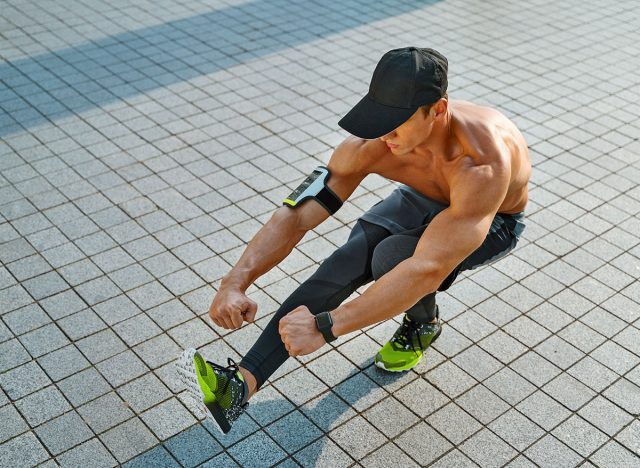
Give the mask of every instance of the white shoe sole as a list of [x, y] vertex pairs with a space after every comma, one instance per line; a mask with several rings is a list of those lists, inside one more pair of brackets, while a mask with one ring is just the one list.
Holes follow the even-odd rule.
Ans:
[[392, 372], [396, 373], [405, 372], [411, 369], [403, 370], [387, 369], [382, 361], [374, 361], [375, 365], [379, 368], [384, 370], [388, 372]]
[[207, 419], [209, 419], [222, 435], [224, 432], [204, 403], [204, 394], [201, 389], [198, 380], [194, 358], [196, 351], [193, 347], [184, 351], [177, 360], [176, 365], [177, 373], [185, 387], [187, 393], [197, 405], [200, 410], [206, 415]]

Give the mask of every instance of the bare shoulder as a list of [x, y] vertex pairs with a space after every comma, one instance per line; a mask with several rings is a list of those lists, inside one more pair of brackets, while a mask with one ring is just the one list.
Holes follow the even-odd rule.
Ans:
[[498, 110], [490, 107], [478, 105], [464, 101], [454, 101], [452, 108], [457, 129], [456, 134], [465, 147], [469, 149], [484, 162], [501, 156], [508, 158], [509, 153], [520, 151], [527, 147], [522, 135], [514, 123]]
[[329, 163], [329, 167], [333, 172], [345, 175], [351, 174], [365, 176], [375, 171], [376, 164], [389, 152], [387, 147], [381, 140], [366, 140], [353, 136], [349, 136], [341, 143], [336, 148]]

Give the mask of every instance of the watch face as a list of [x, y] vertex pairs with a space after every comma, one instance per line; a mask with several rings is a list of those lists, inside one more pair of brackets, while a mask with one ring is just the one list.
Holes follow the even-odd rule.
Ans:
[[319, 329], [323, 329], [329, 327], [331, 327], [332, 323], [331, 317], [330, 317], [328, 313], [324, 312], [321, 313], [317, 315], [316, 316], [316, 321]]

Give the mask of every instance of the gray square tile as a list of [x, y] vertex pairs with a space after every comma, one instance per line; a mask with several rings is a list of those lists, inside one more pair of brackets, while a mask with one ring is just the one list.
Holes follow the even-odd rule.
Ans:
[[133, 264], [109, 273], [109, 276], [119, 288], [125, 292], [152, 281], [153, 277], [138, 264]]
[[434, 412], [449, 402], [449, 398], [428, 382], [422, 378], [418, 378], [395, 392], [394, 395], [401, 403], [421, 417], [424, 417]]
[[4, 315], [3, 318], [4, 321], [15, 335], [19, 335], [41, 327], [41, 326], [51, 322], [51, 320], [38, 304], [32, 304]]
[[76, 342], [76, 345], [92, 364], [97, 363], [117, 354], [126, 349], [126, 345], [122, 342], [112, 330], [106, 329]]
[[151, 338], [156, 335], [162, 332], [162, 331], [146, 314], [142, 313], [116, 324], [113, 328], [116, 333], [123, 339], [128, 346], [133, 346]]
[[427, 374], [427, 379], [449, 397], [456, 397], [474, 385], [475, 385], [476, 381], [461, 369], [450, 362], [446, 362]]
[[63, 278], [72, 286], [75, 286], [87, 281], [100, 277], [103, 273], [90, 259], [84, 259], [83, 260], [70, 264], [58, 269]]
[[583, 419], [578, 416], [574, 415], [559, 426], [553, 430], [552, 434], [581, 455], [585, 457], [593, 452], [605, 443], [608, 439], [607, 435], [600, 431]]
[[640, 454], [640, 423], [637, 418], [633, 422], [618, 434], [616, 436], [616, 440], [624, 445], [624, 446], [637, 455]]
[[53, 381], [58, 381], [83, 369], [89, 366], [89, 363], [75, 346], [70, 345], [38, 358], [38, 362]]
[[607, 468], [622, 467], [632, 467], [637, 465], [638, 455], [633, 453], [614, 441], [609, 441], [607, 444], [590, 457], [591, 460], [599, 466]]
[[144, 285], [127, 292], [127, 296], [133, 300], [143, 311], [149, 310], [153, 307], [168, 301], [173, 298], [173, 295], [157, 281], [152, 282]]
[[105, 301], [92, 307], [93, 310], [107, 325], [112, 326], [124, 320], [140, 313], [140, 309], [125, 295], [120, 295]]
[[96, 367], [105, 378], [113, 387], [117, 387], [149, 371], [146, 365], [131, 351], [128, 350], [99, 363]]
[[509, 368], [504, 368], [486, 380], [483, 384], [501, 398], [513, 406], [535, 391], [535, 387], [528, 382]]
[[99, 396], [111, 391], [111, 387], [94, 368], [90, 368], [81, 372], [74, 374], [59, 382], [58, 386], [68, 400], [76, 407], [77, 407]]
[[452, 445], [443, 437], [425, 423], [419, 423], [401, 435], [395, 441], [402, 451], [409, 455], [422, 466], [430, 464], [444, 453], [451, 449]]
[[476, 379], [480, 381], [485, 379], [502, 368], [503, 366], [500, 362], [479, 347], [474, 345], [453, 358], [453, 362]]
[[35, 361], [31, 361], [23, 365], [1, 374], [0, 375], [0, 385], [4, 391], [12, 400], [16, 400], [52, 383]]
[[121, 294], [122, 292], [110, 279], [105, 276], [103, 276], [77, 286], [73, 289], [90, 305], [94, 305]]
[[606, 390], [603, 394], [604, 396], [631, 414], [636, 414], [640, 413], [640, 387], [623, 378], [619, 380]]
[[588, 327], [578, 320], [567, 327], [559, 333], [559, 336], [583, 352], [587, 353], [591, 351], [601, 344], [606, 339], [604, 336]]
[[574, 411], [595, 396], [595, 392], [577, 380], [567, 374], [561, 374], [542, 388], [542, 390], [569, 408]]
[[180, 353], [181, 349], [170, 337], [164, 334], [155, 337], [138, 345], [134, 348], [134, 352], [143, 360], [148, 367], [154, 369], [163, 365], [173, 360]]
[[125, 402], [127, 406], [131, 408], [137, 413], [144, 411], [170, 397], [171, 393], [161, 381], [153, 373], [148, 373], [118, 388], [118, 392]]
[[76, 341], [89, 335], [105, 329], [107, 325], [90, 309], [86, 309], [82, 311], [59, 320], [58, 323], [64, 331], [72, 340]]
[[509, 409], [509, 405], [503, 400], [482, 385], [478, 385], [456, 399], [456, 403], [476, 419], [483, 424], [487, 424]]
[[103, 434], [100, 435], [100, 439], [120, 463], [124, 462], [143, 452], [157, 444], [157, 440], [141, 421], [136, 417], [124, 423], [119, 425]]
[[20, 336], [19, 339], [32, 356], [38, 357], [52, 351], [60, 348], [68, 344], [68, 340], [59, 328], [53, 323], [50, 324]]
[[448, 440], [457, 445], [482, 428], [481, 424], [454, 403], [450, 403], [425, 419], [429, 426], [435, 429], [441, 434], [445, 436]]
[[490, 424], [488, 429], [490, 429], [513, 447], [522, 452], [528, 447], [545, 434], [545, 431], [516, 410], [511, 409]]
[[98, 434], [117, 425], [133, 416], [131, 410], [127, 408], [126, 403], [121, 400], [115, 393], [111, 392], [92, 401], [78, 408], [78, 412], [95, 433]]
[[198, 348], [212, 341], [218, 337], [213, 330], [199, 318], [194, 319], [189, 321], [169, 330], [168, 334], [178, 343], [178, 345], [185, 349], [191, 347]]
[[[302, 412], [316, 424], [322, 430], [328, 432], [346, 421], [356, 415], [354, 410], [333, 392], [328, 392], [313, 399], [301, 407]], [[293, 407], [288, 401], [284, 400], [278, 392], [272, 391], [277, 396], [271, 396], [269, 400], [268, 413], [257, 415], [258, 410], [252, 411], [250, 409], [250, 414], [260, 423], [273, 417], [278, 417], [292, 409]], [[265, 389], [257, 394], [259, 409], [262, 409], [260, 395]]]
[[610, 436], [612, 436], [633, 419], [631, 415], [601, 396], [598, 396], [578, 411], [579, 414], [588, 421]]
[[550, 336], [550, 332], [526, 316], [522, 315], [504, 326], [503, 329], [508, 335], [517, 339], [528, 347], [533, 347]]
[[551, 435], [547, 435], [531, 447], [525, 453], [526, 456], [539, 466], [569, 467], [573, 467], [579, 464], [583, 459], [582, 457]]
[[40, 304], [51, 318], [54, 320], [70, 315], [87, 307], [87, 305], [75, 291], [71, 290], [68, 290], [40, 301]]
[[567, 372], [578, 380], [586, 384], [591, 388], [599, 392], [603, 390], [616, 380], [619, 376], [617, 374], [598, 362], [587, 356], [570, 368]]
[[418, 417], [400, 403], [400, 402], [391, 396], [377, 403], [362, 414], [367, 420], [389, 438], [393, 438], [401, 432], [418, 421]]
[[606, 341], [599, 347], [590, 353], [590, 356], [611, 369], [621, 375], [627, 372], [640, 363], [640, 357], [637, 356], [611, 341]]
[[3, 422], [2, 426], [0, 426], [0, 444], [2, 444], [6, 441], [28, 430], [29, 428], [21, 416], [12, 405], [7, 405], [0, 408], [0, 418]]
[[512, 361], [525, 352], [526, 348], [516, 340], [500, 330], [499, 330], [480, 341], [478, 345], [497, 359], [506, 364]]
[[[319, 380], [310, 372], [306, 369], [300, 368], [273, 383], [274, 387], [278, 390], [295, 404], [300, 405], [317, 396], [328, 388], [323, 382]], [[338, 387], [336, 391], [342, 387], [342, 391], [347, 391], [350, 385], [345, 385], [353, 379], [349, 379]], [[367, 393], [365, 387], [363, 395]]]
[[194, 315], [183, 303], [176, 299], [169, 301], [148, 310], [149, 317], [159, 326], [163, 329], [166, 330], [194, 318]]
[[31, 358], [27, 352], [17, 339], [13, 339], [0, 344], [0, 372], [4, 372], [9, 369], [16, 367], [30, 360]]
[[332, 350], [307, 364], [307, 368], [313, 372], [318, 377], [331, 387], [334, 387], [344, 380], [355, 374], [357, 370], [351, 362], [335, 350]]
[[75, 411], [71, 411], [37, 428], [35, 431], [40, 439], [45, 445], [55, 456], [74, 446], [91, 438], [93, 434], [89, 428]]
[[282, 447], [288, 452], [292, 453], [307, 445], [314, 440], [320, 437], [322, 433], [313, 423], [312, 421], [306, 418], [299, 411], [295, 411], [273, 423], [267, 427], [266, 432]]
[[58, 456], [56, 460], [63, 468], [70, 468], [80, 466], [91, 466], [97, 468], [106, 468], [116, 466], [117, 462], [98, 439], [94, 438]]
[[34, 466], [47, 460], [50, 456], [33, 433], [29, 432], [0, 445], [0, 465], [5, 466]]
[[503, 465], [519, 453], [488, 430], [484, 429], [460, 445], [460, 450], [481, 466], [492, 467], [498, 467]]
[[189, 411], [175, 398], [172, 398], [148, 410], [141, 415], [141, 418], [160, 440], [165, 440], [174, 435], [193, 425], [196, 421]]
[[[387, 441], [382, 433], [381, 433], [361, 416], [357, 416], [331, 432], [331, 438], [348, 453], [357, 460], [360, 460]], [[431, 442], [436, 442], [432, 439]]]
[[53, 387], [49, 387], [29, 395], [15, 403], [16, 408], [19, 410], [31, 427], [37, 426], [71, 409], [71, 407], [60, 392]]
[[257, 432], [231, 448], [228, 453], [242, 466], [246, 466], [252, 464], [259, 457], [261, 463], [270, 466], [274, 465], [286, 457], [286, 453], [276, 445], [274, 441], [263, 432]]
[[69, 288], [69, 286], [59, 274], [53, 271], [50, 272], [25, 281], [22, 284], [29, 293], [37, 300], [53, 295]]

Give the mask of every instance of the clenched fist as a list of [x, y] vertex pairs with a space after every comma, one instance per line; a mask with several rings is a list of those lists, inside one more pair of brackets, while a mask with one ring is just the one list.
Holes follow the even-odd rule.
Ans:
[[240, 327], [244, 321], [251, 323], [254, 321], [257, 310], [257, 304], [238, 289], [221, 288], [214, 298], [209, 310], [209, 316], [215, 324], [226, 329], [236, 329]]
[[303, 305], [298, 307], [279, 320], [279, 332], [283, 343], [290, 356], [299, 356], [309, 354], [321, 348], [326, 342], [323, 335], [317, 328], [314, 316], [307, 307]]

